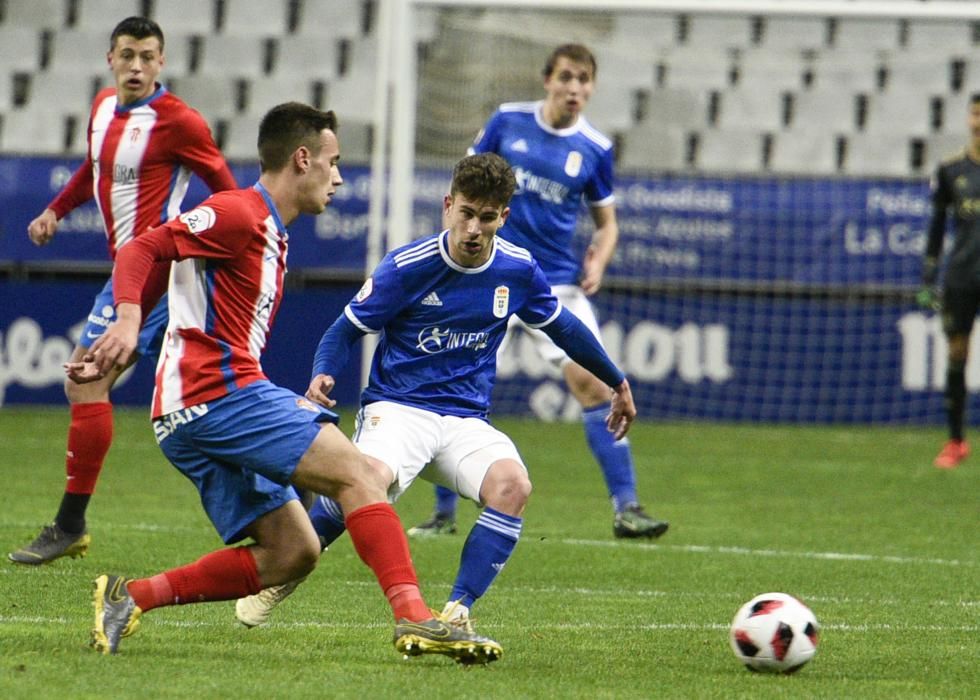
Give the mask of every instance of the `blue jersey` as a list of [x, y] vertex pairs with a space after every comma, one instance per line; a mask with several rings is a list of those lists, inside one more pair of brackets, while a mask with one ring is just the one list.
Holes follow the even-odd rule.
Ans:
[[462, 267], [451, 259], [447, 247], [447, 230], [389, 252], [343, 313], [361, 332], [382, 334], [374, 354], [368, 386], [362, 394], [362, 405], [384, 399], [443, 414], [486, 419], [496, 372], [496, 352], [504, 336], [510, 314], [516, 314], [531, 327], [540, 328], [553, 322], [562, 311], [561, 303], [551, 294], [549, 282], [528, 251], [496, 237], [488, 262], [477, 268]]
[[542, 117], [543, 102], [503, 103], [489, 120], [470, 149], [470, 153], [494, 152], [508, 161], [516, 175], [517, 189], [510, 203], [511, 214], [498, 235], [530, 251], [538, 262], [552, 285], [578, 283], [581, 263], [572, 245], [582, 200], [591, 206], [607, 206], [613, 204], [613, 153], [611, 140], [599, 132], [581, 114], [573, 127], [558, 130], [545, 123]]

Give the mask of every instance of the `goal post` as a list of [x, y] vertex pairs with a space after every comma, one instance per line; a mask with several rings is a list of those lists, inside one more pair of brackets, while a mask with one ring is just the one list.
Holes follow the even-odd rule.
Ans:
[[[935, 423], [941, 421], [946, 346], [937, 317], [912, 305], [930, 209], [927, 179], [939, 156], [930, 145], [941, 136], [966, 144], [965, 97], [980, 86], [980, 64], [963, 57], [959, 45], [918, 44], [920, 26], [952, 27], [967, 51], [980, 47], [980, 7], [970, 2], [791, 0], [657, 2], [546, 0], [531, 3], [506, 0], [380, 0], [381, 36], [391, 58], [379, 83], [387, 137], [373, 166], [385, 179], [374, 191], [372, 236], [379, 253], [441, 228], [440, 200], [448, 185], [450, 169], [500, 102], [541, 98], [540, 69], [549, 50], [560, 42], [581, 41], [596, 51], [599, 63], [596, 93], [584, 114], [616, 143], [619, 246], [600, 293], [594, 297], [607, 350], [629, 374], [643, 418], [812, 422]], [[861, 63], [863, 83], [852, 91], [860, 120], [828, 133], [824, 170], [778, 170], [775, 156], [794, 132], [792, 108], [817, 99], [834, 103], [830, 67], [858, 19], [875, 28], [895, 26], [894, 47], [874, 35], [848, 49]], [[748, 72], [748, 57], [788, 57], [807, 49], [765, 39], [776, 18], [814, 19], [827, 31], [800, 61], [811, 72], [774, 103], [780, 114], [759, 116], [758, 105], [745, 106], [744, 123], [727, 123], [737, 103], [739, 71]], [[554, 420], [574, 418], [579, 410], [554, 368], [542, 364], [528, 342], [518, 342], [500, 362], [493, 412], [527, 414]], [[875, 172], [874, 165], [891, 132], [877, 131], [873, 119], [887, 105], [888, 75], [897, 81], [899, 63], [931, 64], [951, 66], [944, 93], [914, 83], [903, 86], [929, 103], [922, 132], [900, 136], [912, 156]], [[727, 61], [721, 84], [707, 85], [677, 69], [681, 55], [698, 52]], [[658, 102], [686, 91], [702, 111], [686, 122]], [[679, 161], [667, 166], [655, 147], [673, 133], [681, 133]], [[755, 135], [754, 161], [742, 162], [730, 134]], [[972, 353], [967, 386], [980, 389], [980, 351]], [[583, 209], [577, 244], [584, 248], [591, 234], [591, 221]], [[870, 154], [871, 170], [852, 169], [861, 146]], [[707, 155], [721, 141], [722, 168]], [[740, 37], [717, 34], [737, 25]]]

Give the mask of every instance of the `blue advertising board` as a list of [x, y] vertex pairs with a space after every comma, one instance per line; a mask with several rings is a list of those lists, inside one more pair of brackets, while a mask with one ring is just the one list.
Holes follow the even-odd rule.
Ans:
[[[42, 211], [62, 188], [80, 163], [78, 159], [0, 157], [0, 262], [108, 263], [108, 252], [101, 218], [95, 203], [91, 201], [69, 213], [59, 225], [55, 240], [43, 247], [33, 246], [26, 233], [29, 222]], [[344, 170], [345, 182], [330, 207], [319, 217], [300, 217], [290, 227], [290, 268], [320, 268], [344, 271], [357, 275], [363, 274], [367, 239], [370, 170], [362, 167], [349, 167]], [[194, 176], [183, 205], [186, 211], [202, 201], [210, 194], [205, 184]], [[240, 186], [249, 186], [258, 179], [258, 164], [232, 164], [233, 172]]]
[[[0, 286], [0, 406], [23, 403], [64, 404], [62, 364], [70, 357], [94, 298], [103, 285], [97, 282], [2, 282]], [[308, 386], [313, 355], [322, 333], [330, 325], [357, 290], [358, 285], [342, 286], [325, 289], [288, 290], [280, 307], [268, 345], [262, 359], [263, 369], [272, 381], [302, 394]], [[152, 394], [154, 361], [145, 357], [114, 388], [112, 398], [116, 404], [148, 405]], [[360, 384], [360, 368], [356, 353], [338, 382], [333, 396], [343, 405], [356, 405]]]

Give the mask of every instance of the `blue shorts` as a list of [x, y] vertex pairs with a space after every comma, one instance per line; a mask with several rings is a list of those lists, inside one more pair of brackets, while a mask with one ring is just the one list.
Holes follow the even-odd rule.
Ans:
[[[104, 333], [109, 324], [116, 320], [116, 316], [111, 276], [101, 291], [96, 296], [78, 344], [87, 349]], [[168, 323], [168, 304], [167, 297], [165, 293], [160, 300], [144, 320], [138, 338], [137, 351], [141, 357], [149, 355], [156, 361]]]
[[289, 482], [294, 470], [318, 434], [322, 422], [338, 423], [337, 415], [290, 391], [263, 380], [251, 384], [215, 401], [174, 412], [153, 421], [154, 431], [162, 450], [171, 463], [194, 483], [199, 492], [203, 507], [225, 543], [231, 544], [244, 538], [243, 530], [258, 518], [299, 497]]

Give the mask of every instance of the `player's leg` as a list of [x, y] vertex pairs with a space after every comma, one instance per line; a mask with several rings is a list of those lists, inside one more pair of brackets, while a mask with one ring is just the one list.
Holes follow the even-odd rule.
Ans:
[[443, 614], [446, 619], [458, 622], [469, 630], [469, 611], [475, 602], [484, 595], [512, 555], [520, 538], [523, 524], [522, 516], [532, 489], [526, 469], [514, 444], [507, 436], [481, 420], [446, 417], [446, 446], [422, 473], [423, 478], [454, 484], [461, 495], [482, 505], [483, 509], [469, 533], [462, 549], [458, 571]]
[[[613, 531], [615, 537], [659, 537], [667, 531], [669, 524], [647, 514], [638, 501], [636, 479], [631, 447], [628, 438], [616, 440], [605, 424], [610, 408], [611, 391], [604, 383], [585, 369], [572, 361], [543, 334], [539, 332], [534, 335], [539, 351], [546, 359], [560, 364], [566, 385], [583, 409], [583, 425], [588, 445], [602, 472], [615, 513]], [[583, 322], [601, 342], [598, 322], [590, 302], [579, 287], [563, 285], [554, 287], [554, 291], [565, 307]]]
[[967, 397], [965, 371], [968, 356], [969, 340], [978, 306], [980, 296], [971, 290], [947, 288], [944, 292], [942, 318], [948, 346], [946, 381], [944, 401], [949, 429], [949, 438], [934, 461], [936, 467], [945, 469], [954, 468], [969, 455], [970, 449], [964, 435], [964, 421]]
[[[39, 536], [31, 543], [7, 556], [17, 563], [36, 565], [47, 563], [63, 556], [85, 556], [91, 539], [86, 526], [87, 507], [94, 491], [113, 437], [113, 410], [109, 393], [125, 369], [112, 369], [103, 379], [80, 385], [66, 379], [64, 386], [70, 409], [65, 468], [66, 482], [60, 505], [53, 523], [44, 527]], [[130, 363], [135, 363], [141, 355], [156, 356], [167, 321], [166, 299], [160, 299], [154, 308], [152, 301], [159, 299], [159, 286], [165, 278], [154, 281], [145, 301], [146, 318], [141, 329], [137, 351]], [[96, 297], [78, 346], [72, 351], [71, 362], [80, 361], [94, 342], [115, 318], [110, 279]]]

